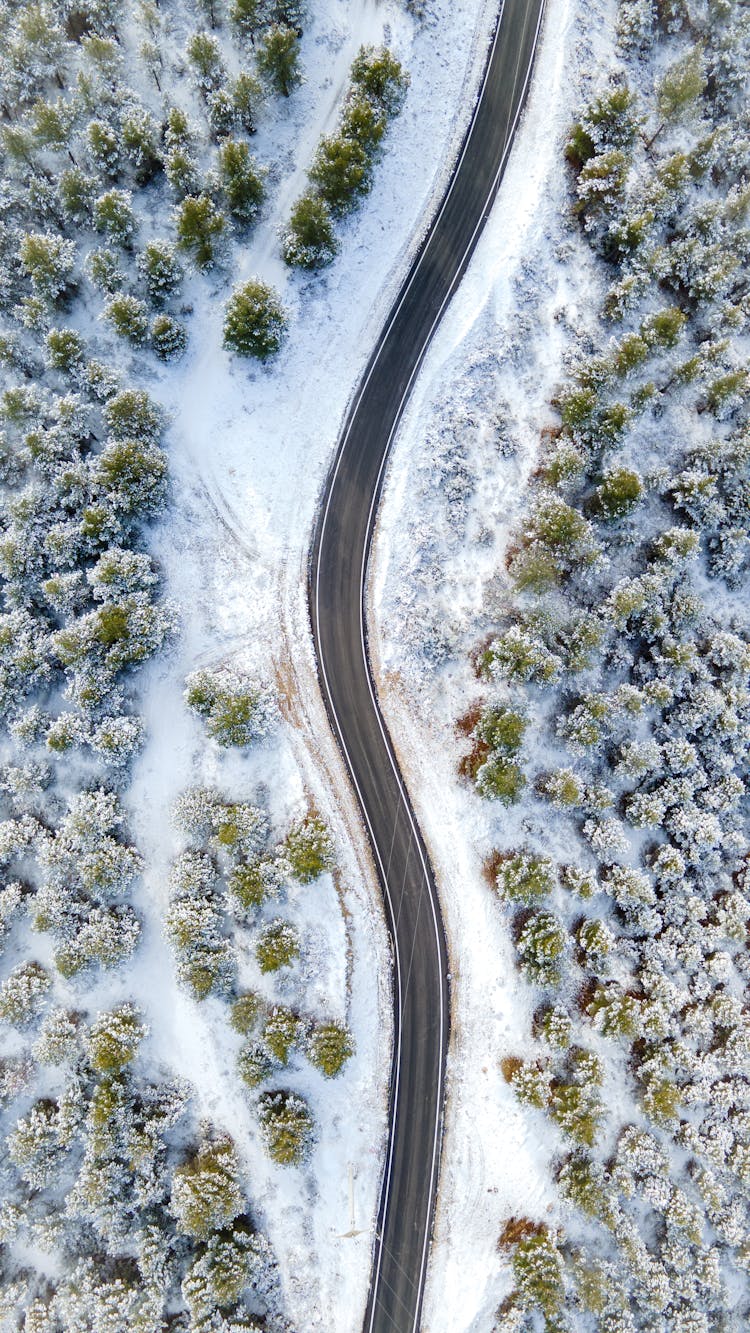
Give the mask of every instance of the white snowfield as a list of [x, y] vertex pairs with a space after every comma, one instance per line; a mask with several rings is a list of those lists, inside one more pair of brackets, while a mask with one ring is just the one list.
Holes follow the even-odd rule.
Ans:
[[[492, 851], [524, 840], [517, 813], [484, 803], [458, 778], [456, 721], [480, 692], [468, 656], [491, 627], [493, 598], [501, 594], [504, 549], [543, 430], [550, 421], [549, 401], [561, 373], [561, 319], [574, 323], [586, 306], [576, 298], [591, 281], [591, 263], [568, 221], [561, 139], [586, 88], [594, 81], [615, 25], [606, 3], [587, 5], [585, 24], [578, 0], [549, 0], [531, 90], [501, 189], [470, 267], [436, 334], [394, 445], [379, 517], [371, 582], [371, 639], [384, 709], [436, 872], [451, 957], [453, 1021], [440, 1194], [423, 1321], [423, 1333], [476, 1333], [486, 1329], [512, 1282], [496, 1246], [503, 1224], [513, 1214], [555, 1223], [557, 1202], [549, 1167], [554, 1135], [536, 1137], [534, 1117], [520, 1106], [499, 1070], [502, 1056], [522, 1052], [532, 1019], [525, 996], [519, 992], [512, 941], [482, 864]], [[563, 270], [557, 251], [575, 246], [581, 254]]]
[[[494, 17], [492, 0], [434, 0], [420, 24], [393, 2], [328, 0], [316, 6], [302, 46], [305, 83], [261, 125], [253, 147], [262, 161], [274, 160], [265, 215], [231, 273], [232, 283], [256, 275], [278, 287], [291, 315], [290, 337], [277, 360], [267, 367], [253, 367], [221, 351], [221, 327], [228, 284], [214, 275], [190, 280], [195, 314], [187, 356], [147, 386], [172, 415], [169, 436], [173, 497], [171, 518], [155, 532], [154, 553], [164, 570], [167, 593], [181, 606], [184, 632], [176, 649], [143, 671], [148, 744], [137, 764], [129, 802], [134, 836], [149, 869], [140, 907], [147, 919], [144, 944], [126, 988], [142, 997], [157, 1059], [191, 1079], [206, 1115], [232, 1133], [247, 1168], [251, 1196], [260, 1201], [258, 1218], [279, 1260], [286, 1311], [295, 1329], [350, 1333], [362, 1322], [385, 1138], [391, 1034], [390, 961], [380, 899], [362, 832], [318, 695], [306, 607], [306, 559], [315, 508], [346, 405], [426, 216], [454, 157], [478, 82]], [[259, 783], [267, 789], [276, 834], [312, 802], [335, 830], [338, 875], [294, 892], [283, 908], [300, 925], [302, 967], [281, 998], [317, 1016], [347, 1019], [357, 1048], [341, 1079], [328, 1083], [307, 1065], [284, 1081], [309, 1098], [318, 1126], [317, 1147], [302, 1171], [270, 1165], [233, 1066], [239, 1042], [214, 1001], [195, 1004], [179, 991], [161, 929], [167, 898], [168, 863], [179, 843], [169, 823], [169, 811], [180, 790], [196, 782], [251, 799]], [[341, 251], [331, 270], [313, 280], [288, 273], [278, 257], [278, 233], [302, 187], [316, 141], [335, 121], [351, 60], [360, 43], [386, 37], [410, 73], [412, 83], [405, 107], [389, 133], [372, 194], [341, 231]], [[218, 756], [181, 702], [183, 678], [196, 667], [227, 661], [265, 678], [276, 672], [286, 721], [271, 738], [246, 756]], [[263, 988], [255, 962], [246, 949], [241, 962], [241, 984]]]

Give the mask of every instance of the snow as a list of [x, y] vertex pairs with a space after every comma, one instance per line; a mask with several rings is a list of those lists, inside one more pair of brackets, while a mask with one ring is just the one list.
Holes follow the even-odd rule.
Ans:
[[503, 587], [497, 571], [549, 413], [548, 404], [560, 375], [566, 328], [582, 318], [593, 280], [591, 260], [568, 222], [561, 137], [583, 95], [609, 56], [614, 15], [606, 0], [583, 9], [574, 0], [554, 0], [548, 5], [530, 95], [498, 197], [469, 268], [433, 340], [394, 444], [380, 510], [370, 587], [371, 640], [381, 699], [436, 873], [451, 957], [453, 1018], [440, 1192], [423, 1319], [424, 1333], [460, 1333], [487, 1328], [510, 1284], [496, 1247], [503, 1224], [512, 1215], [557, 1221], [556, 1192], [549, 1169], [557, 1138], [540, 1115], [521, 1108], [499, 1071], [502, 1056], [521, 1054], [531, 1025], [527, 994], [518, 989], [509, 931], [486, 880], [483, 863], [492, 849], [522, 842], [525, 830], [517, 814], [482, 805], [457, 778], [460, 744], [454, 725], [480, 691], [467, 657], [490, 627]]
[[[185, 1075], [196, 1087], [199, 1110], [232, 1133], [244, 1163], [258, 1219], [279, 1260], [287, 1314], [297, 1329], [350, 1333], [364, 1308], [385, 1136], [391, 1031], [390, 962], [380, 898], [360, 823], [317, 691], [305, 598], [305, 564], [315, 507], [347, 402], [415, 242], [458, 147], [492, 27], [493, 7], [438, 0], [421, 26], [394, 4], [329, 2], [316, 13], [302, 43], [305, 84], [261, 126], [252, 148], [270, 168], [268, 212], [243, 250], [235, 252], [231, 283], [256, 275], [278, 287], [292, 319], [289, 340], [273, 365], [253, 368], [221, 351], [222, 308], [230, 287], [225, 274], [191, 279], [185, 295], [194, 308], [188, 353], [178, 366], [155, 371], [147, 388], [170, 412], [171, 513], [154, 532], [152, 549], [183, 620], [178, 646], [145, 669], [140, 678], [148, 737], [126, 798], [134, 838], [148, 867], [136, 906], [145, 918], [144, 939], [133, 966], [115, 981], [102, 982], [101, 1004], [135, 992], [151, 1029], [150, 1050], [155, 1061]], [[179, 991], [162, 931], [170, 860], [180, 845], [168, 818], [176, 795], [192, 784], [212, 785], [246, 800], [263, 787], [277, 833], [311, 801], [335, 831], [337, 874], [296, 892], [280, 908], [297, 922], [304, 940], [300, 972], [275, 993], [320, 1016], [346, 1017], [357, 1047], [341, 1078], [330, 1084], [308, 1066], [294, 1068], [283, 1082], [308, 1097], [318, 1124], [317, 1146], [305, 1168], [285, 1171], [272, 1165], [261, 1149], [257, 1125], [233, 1067], [239, 1043], [218, 1000], [196, 1004]], [[315, 144], [334, 119], [352, 56], [361, 42], [386, 36], [412, 75], [406, 107], [391, 128], [372, 194], [341, 232], [341, 253], [330, 271], [314, 281], [286, 272], [278, 257], [278, 233], [300, 188]], [[278, 683], [285, 721], [272, 737], [247, 755], [220, 755], [185, 708], [180, 694], [189, 670], [226, 661]], [[349, 1164], [354, 1171], [355, 1236], [349, 1238]], [[254, 959], [244, 957], [243, 977], [256, 982]]]

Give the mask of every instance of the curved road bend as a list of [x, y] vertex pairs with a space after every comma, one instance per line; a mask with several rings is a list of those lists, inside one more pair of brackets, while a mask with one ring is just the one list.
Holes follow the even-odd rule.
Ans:
[[497, 191], [528, 86], [545, 0], [505, 0], [496, 28], [480, 94], [446, 195], [396, 300], [349, 409], [323, 495], [311, 552], [309, 595], [320, 682], [331, 725], [342, 750], [365, 819], [385, 898], [394, 954], [395, 1039], [391, 1087], [390, 1130], [377, 1227], [364, 1333], [414, 1333], [419, 1327], [439, 1163], [449, 999], [447, 954], [433, 875], [377, 700], [367, 656], [364, 610], [366, 569], [386, 457], [415, 377], [441, 315], [466, 268]]

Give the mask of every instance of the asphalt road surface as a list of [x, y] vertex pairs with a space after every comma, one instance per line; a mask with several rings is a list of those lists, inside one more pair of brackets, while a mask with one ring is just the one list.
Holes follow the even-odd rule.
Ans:
[[406, 278], [351, 403], [322, 499], [311, 552], [309, 595], [320, 682], [331, 725], [339, 743], [362, 810], [383, 889], [394, 956], [395, 1039], [391, 1085], [390, 1124], [364, 1333], [414, 1333], [419, 1328], [438, 1174], [442, 1125], [445, 1060], [449, 1029], [448, 961], [434, 878], [378, 703], [367, 655], [365, 597], [367, 562], [387, 455], [415, 377], [435, 329], [467, 265], [496, 194], [528, 86], [545, 0], [505, 0], [497, 25], [479, 98], [443, 202]]

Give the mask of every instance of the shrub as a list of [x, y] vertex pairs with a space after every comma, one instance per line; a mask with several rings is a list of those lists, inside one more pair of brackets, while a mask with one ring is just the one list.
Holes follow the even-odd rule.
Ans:
[[48, 333], [46, 340], [48, 360], [53, 369], [70, 371], [79, 367], [83, 361], [85, 353], [85, 343], [82, 335], [72, 328], [54, 328]]
[[538, 792], [548, 799], [552, 805], [559, 809], [567, 809], [571, 807], [580, 806], [584, 797], [584, 785], [572, 769], [563, 768], [541, 776], [537, 783]]
[[24, 1026], [32, 1022], [39, 1012], [44, 1003], [51, 985], [49, 974], [37, 961], [18, 963], [0, 987], [0, 1021], [16, 1026]]
[[595, 1089], [584, 1087], [577, 1083], [555, 1082], [552, 1087], [549, 1106], [551, 1116], [560, 1126], [562, 1130], [577, 1142], [590, 1148], [595, 1143], [602, 1112]]
[[129, 246], [136, 229], [136, 221], [132, 206], [132, 197], [130, 192], [114, 189], [101, 195], [95, 200], [93, 208], [93, 219], [96, 230], [106, 234], [113, 241], [122, 246]]
[[350, 95], [345, 104], [340, 123], [340, 129], [343, 136], [356, 142], [369, 154], [373, 154], [380, 143], [387, 127], [387, 118], [385, 112], [367, 96], [355, 92]]
[[535, 855], [525, 850], [521, 850], [504, 854], [499, 860], [496, 872], [496, 884], [500, 896], [512, 902], [531, 902], [552, 892], [555, 886], [556, 879], [554, 863], [547, 858]]
[[542, 1230], [536, 1234], [525, 1237], [517, 1244], [512, 1260], [513, 1274], [520, 1297], [527, 1308], [540, 1309], [547, 1318], [553, 1319], [562, 1307], [564, 1299], [563, 1262], [560, 1254], [546, 1230]]
[[256, 219], [263, 201], [265, 193], [263, 177], [249, 151], [248, 145], [243, 141], [225, 140], [219, 151], [219, 168], [227, 209], [231, 217], [240, 223], [248, 224]]
[[308, 1043], [308, 1052], [311, 1062], [328, 1078], [335, 1077], [353, 1053], [352, 1037], [344, 1025], [331, 1021], [315, 1025]]
[[593, 507], [595, 512], [610, 521], [615, 521], [629, 514], [636, 506], [642, 494], [642, 483], [636, 472], [623, 468], [607, 472], [596, 490]]
[[499, 800], [505, 807], [514, 804], [520, 799], [526, 785], [526, 780], [522, 769], [517, 765], [507, 760], [502, 754], [496, 753], [491, 755], [477, 770], [475, 780], [476, 789], [485, 798]]
[[605, 1036], [612, 1037], [633, 1038], [638, 1034], [640, 1027], [640, 1004], [635, 998], [620, 990], [617, 985], [607, 986], [598, 986], [586, 1009], [593, 1020], [595, 1025]]
[[276, 294], [272, 288], [259, 280], [254, 279], [236, 288], [227, 304], [224, 325], [224, 347], [242, 356], [249, 356], [264, 361], [278, 352], [282, 344], [288, 325], [287, 315]]
[[190, 674], [186, 679], [185, 701], [205, 722], [208, 734], [222, 747], [244, 747], [267, 734], [276, 716], [275, 704], [272, 692], [255, 681], [227, 668], [199, 670]]
[[132, 1061], [147, 1030], [134, 1007], [126, 1003], [118, 1008], [98, 1016], [89, 1033], [88, 1047], [92, 1066], [100, 1073], [117, 1073]]
[[239, 996], [232, 1005], [231, 1012], [231, 1023], [233, 1028], [243, 1035], [247, 1035], [254, 1030], [263, 1011], [263, 999], [255, 993], [248, 992]]
[[146, 285], [150, 300], [155, 304], [160, 304], [178, 292], [183, 279], [183, 271], [173, 246], [166, 241], [156, 240], [148, 243], [138, 258], [137, 264], [138, 270]]
[[232, 870], [228, 882], [228, 888], [231, 895], [235, 898], [242, 909], [246, 911], [259, 907], [265, 899], [269, 891], [269, 880], [263, 873], [267, 863], [258, 858], [251, 862], [241, 864]]
[[128, 389], [118, 393], [109, 399], [104, 409], [104, 416], [109, 434], [116, 440], [139, 439], [149, 443], [157, 443], [162, 433], [163, 421], [161, 410], [149, 397], [145, 391]]
[[21, 239], [18, 253], [22, 266], [30, 278], [36, 295], [45, 301], [56, 301], [71, 280], [75, 259], [75, 243], [50, 233], [35, 233], [24, 233]]
[[266, 1051], [256, 1043], [247, 1043], [241, 1049], [237, 1058], [237, 1068], [241, 1079], [249, 1088], [255, 1088], [271, 1076], [273, 1066]]
[[314, 815], [309, 815], [293, 824], [284, 842], [284, 849], [293, 877], [302, 884], [310, 883], [320, 876], [324, 871], [331, 870], [335, 864], [335, 857], [332, 837], [323, 820]]
[[295, 928], [289, 923], [279, 919], [268, 924], [261, 933], [257, 942], [255, 952], [261, 971], [265, 973], [278, 971], [281, 967], [290, 965], [299, 954], [299, 937]]
[[524, 924], [518, 939], [517, 946], [521, 968], [528, 978], [534, 983], [547, 986], [559, 984], [560, 978], [559, 962], [564, 952], [567, 938], [564, 928], [554, 914], [548, 911], [541, 911], [532, 914]]
[[475, 729], [476, 736], [493, 750], [500, 751], [507, 755], [514, 755], [520, 750], [528, 723], [527, 719], [521, 712], [501, 706], [484, 709]]
[[292, 1092], [280, 1090], [262, 1094], [258, 1108], [261, 1130], [267, 1150], [274, 1161], [283, 1165], [297, 1165], [303, 1160], [311, 1145], [313, 1126], [312, 1117], [304, 1099]]
[[283, 1006], [274, 1006], [268, 1013], [263, 1026], [263, 1043], [266, 1050], [278, 1064], [283, 1066], [287, 1064], [292, 1050], [300, 1034], [300, 1022], [293, 1010]]
[[212, 1232], [219, 1231], [230, 1224], [243, 1210], [244, 1202], [239, 1185], [239, 1165], [233, 1142], [228, 1136], [222, 1136], [214, 1142], [205, 1144], [193, 1157], [175, 1169], [172, 1182], [171, 1209], [176, 1219], [178, 1232], [205, 1241]]

